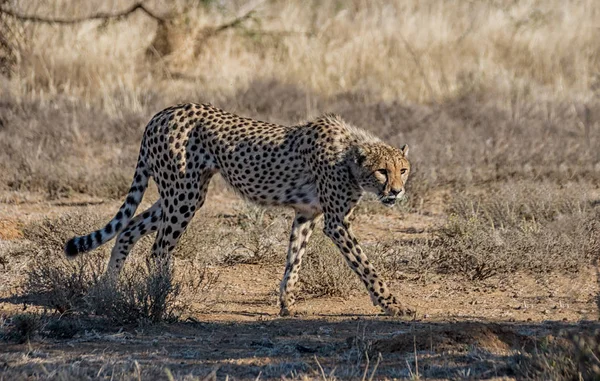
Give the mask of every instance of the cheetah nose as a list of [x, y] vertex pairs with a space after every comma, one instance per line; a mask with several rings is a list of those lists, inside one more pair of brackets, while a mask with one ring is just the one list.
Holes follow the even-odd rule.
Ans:
[[391, 195], [396, 196], [401, 193], [402, 193], [403, 189], [398, 189], [400, 190], [394, 189], [393, 189], [390, 191]]

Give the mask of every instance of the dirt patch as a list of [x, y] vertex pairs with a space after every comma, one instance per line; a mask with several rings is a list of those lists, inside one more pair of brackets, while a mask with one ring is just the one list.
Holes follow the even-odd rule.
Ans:
[[22, 233], [23, 224], [17, 221], [11, 220], [0, 220], [0, 239], [5, 240], [14, 240], [18, 239], [23, 238], [23, 231]]
[[414, 350], [445, 351], [454, 350], [459, 347], [475, 346], [479, 348], [491, 351], [507, 351], [513, 349], [520, 349], [531, 347], [535, 342], [535, 338], [518, 332], [515, 327], [493, 323], [467, 322], [454, 324], [451, 328], [447, 325], [433, 325], [414, 327], [391, 338], [381, 339], [374, 343], [373, 348], [380, 353], [407, 352]]

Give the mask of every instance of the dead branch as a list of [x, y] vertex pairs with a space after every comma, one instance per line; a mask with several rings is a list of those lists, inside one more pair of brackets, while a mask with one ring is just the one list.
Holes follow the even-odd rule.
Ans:
[[252, 18], [255, 12], [254, 8], [243, 15], [240, 16], [234, 19], [227, 23], [220, 25], [214, 29], [213, 29], [209, 32], [211, 36], [215, 35], [228, 29], [237, 27], [247, 20]]
[[239, 26], [249, 19], [252, 19], [255, 13], [255, 7], [244, 14], [239, 16], [228, 22], [212, 28], [208, 28], [202, 32], [200, 37], [197, 40], [195, 44], [194, 53], [197, 57], [204, 43], [211, 38], [229, 29], [235, 28]]
[[32, 15], [24, 15], [14, 11], [1, 7], [0, 8], [0, 15], [5, 14], [21, 21], [26, 21], [51, 24], [75, 24], [93, 20], [106, 20], [124, 18], [132, 14], [138, 10], [140, 10], [153, 19], [161, 23], [165, 22], [165, 19], [157, 15], [147, 8], [142, 2], [139, 2], [134, 4], [130, 7], [123, 11], [118, 13], [110, 13], [100, 12], [82, 17], [76, 18], [47, 18], [42, 16]]

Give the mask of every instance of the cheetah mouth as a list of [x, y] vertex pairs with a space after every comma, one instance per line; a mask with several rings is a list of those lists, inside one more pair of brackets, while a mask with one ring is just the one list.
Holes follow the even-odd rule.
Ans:
[[385, 205], [389, 207], [394, 206], [397, 200], [397, 197], [393, 196], [382, 196], [384, 197], [380, 197], [380, 201]]

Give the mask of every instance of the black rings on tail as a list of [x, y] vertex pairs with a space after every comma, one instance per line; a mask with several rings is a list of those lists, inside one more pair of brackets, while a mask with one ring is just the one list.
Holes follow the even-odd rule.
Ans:
[[143, 146], [139, 157], [132, 185], [124, 202], [116, 215], [106, 226], [87, 235], [73, 238], [66, 243], [64, 250], [68, 259], [72, 259], [81, 253], [91, 251], [115, 237], [129, 222], [135, 213], [142, 199], [147, 186], [150, 175], [146, 166], [145, 160], [143, 160]]

